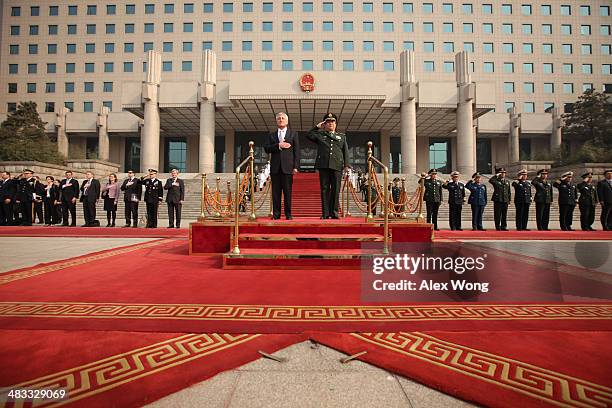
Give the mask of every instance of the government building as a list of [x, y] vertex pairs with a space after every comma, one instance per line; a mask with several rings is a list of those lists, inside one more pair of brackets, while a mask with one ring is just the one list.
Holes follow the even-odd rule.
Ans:
[[[275, 128], [275, 112], [287, 112], [291, 128], [306, 133], [329, 111], [339, 116], [338, 129], [348, 135], [352, 165], [365, 169], [367, 140], [374, 141], [374, 153], [396, 173], [418, 173], [434, 167], [445, 173], [452, 171], [491, 173], [494, 166], [546, 158], [564, 142], [572, 149], [580, 145], [580, 140], [563, 140], [561, 115], [569, 110], [584, 89], [612, 92], [612, 2], [583, 0], [423, 1], [175, 1], [171, 0], [45, 1], [3, 0], [1, 9], [0, 96], [0, 121], [22, 101], [34, 100], [60, 152], [72, 159], [94, 158], [119, 164], [120, 171], [177, 168], [184, 172], [230, 172], [247, 152], [249, 139], [255, 142], [256, 165], [268, 160], [262, 148], [267, 132]], [[314, 168], [316, 147], [302, 137], [302, 171]]]

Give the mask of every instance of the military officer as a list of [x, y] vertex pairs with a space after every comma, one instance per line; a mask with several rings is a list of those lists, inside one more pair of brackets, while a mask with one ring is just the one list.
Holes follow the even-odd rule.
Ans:
[[576, 187], [572, 184], [573, 172], [570, 171], [562, 174], [561, 179], [554, 182], [553, 186], [558, 189], [559, 217], [561, 229], [564, 231], [574, 231], [571, 227], [573, 219], [573, 214], [577, 199]]
[[319, 173], [322, 210], [322, 219], [327, 219], [329, 218], [338, 219], [339, 195], [343, 170], [348, 167], [348, 163], [349, 155], [346, 135], [336, 131], [337, 121], [337, 116], [332, 113], [327, 113], [324, 117], [322, 122], [318, 123], [307, 135], [307, 138], [318, 145], [317, 156], [315, 166]]
[[157, 177], [157, 170], [153, 169], [148, 169], [149, 174], [148, 178], [144, 180], [145, 191], [144, 200], [146, 204], [147, 214], [147, 223], [146, 228], [157, 228], [157, 218], [159, 205], [163, 200], [163, 186], [161, 181]]
[[17, 191], [16, 200], [19, 204], [22, 218], [21, 226], [31, 226], [33, 219], [33, 204], [35, 196], [35, 179], [33, 176], [33, 171], [29, 169], [24, 169], [22, 178], [19, 181]]
[[494, 190], [492, 196], [492, 200], [494, 204], [494, 218], [496, 231], [508, 231], [507, 224], [507, 212], [509, 203], [511, 199], [511, 184], [506, 178], [507, 171], [503, 168], [495, 168], [495, 175], [489, 179], [489, 183], [493, 185]]
[[528, 227], [528, 217], [530, 204], [532, 200], [531, 191], [531, 185], [527, 178], [528, 173], [526, 169], [523, 169], [517, 173], [518, 180], [513, 181], [512, 185], [515, 190], [515, 196], [514, 200], [516, 212], [516, 231], [529, 231]]
[[534, 186], [536, 190], [535, 196], [537, 229], [543, 231], [549, 231], [548, 224], [549, 226], [550, 208], [553, 198], [552, 186], [548, 181], [548, 171], [545, 169], [539, 169], [537, 175], [532, 181], [532, 186]]
[[596, 231], [592, 227], [595, 216], [595, 209], [597, 202], [597, 191], [596, 186], [592, 184], [592, 172], [588, 172], [582, 175], [583, 181], [576, 186], [576, 188], [580, 195], [578, 200], [580, 215], [581, 229], [584, 231]]
[[442, 200], [442, 182], [437, 177], [437, 169], [430, 169], [426, 176], [424, 173], [420, 176], [424, 177], [423, 184], [424, 182], [424, 192], [423, 199], [426, 203], [427, 223], [433, 223], [435, 231], [439, 230], [437, 221], [439, 208]]
[[486, 185], [481, 184], [482, 176], [480, 173], [477, 172], [472, 175], [472, 179], [464, 187], [470, 191], [470, 196], [467, 202], [471, 205], [472, 213], [472, 230], [474, 231], [478, 230], [483, 232], [485, 230], [482, 223], [482, 218], [487, 201], [487, 192]]
[[461, 231], [461, 217], [462, 207], [465, 201], [465, 185], [459, 181], [459, 177], [460, 173], [454, 170], [451, 174], [451, 180], [448, 180], [441, 186], [449, 191], [448, 203], [449, 205], [449, 219], [450, 229]]
[[597, 185], [597, 193], [600, 204], [602, 208], [601, 209], [600, 221], [602, 225], [603, 230], [606, 231], [612, 230], [612, 169], [604, 171], [604, 179], [599, 181]]

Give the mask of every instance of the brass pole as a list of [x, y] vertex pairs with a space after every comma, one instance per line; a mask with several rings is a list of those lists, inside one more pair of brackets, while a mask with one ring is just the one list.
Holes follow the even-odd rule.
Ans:
[[240, 183], [240, 167], [236, 167], [235, 186], [235, 191], [234, 214], [234, 247], [232, 253], [237, 255], [240, 254], [239, 243], [238, 244], [239, 238], [239, 205], [240, 193], [239, 189]]
[[[228, 204], [230, 203], [230, 200], [232, 196], [231, 185], [231, 181], [228, 180], [226, 183], [227, 183], [227, 196], [226, 194]], [[227, 211], [231, 216], [231, 209], [232, 211], [231, 205], [229, 205], [227, 207]]]
[[[385, 208], [384, 217], [384, 244], [383, 253], [388, 255], [389, 251], [389, 193], [388, 188], [385, 188], [384, 195]], [[389, 181], [389, 174], [387, 166], [383, 166], [384, 176], [384, 185], [388, 187]]]
[[424, 222], [424, 218], [422, 209], [423, 205], [424, 187], [424, 177], [421, 177], [419, 181], [419, 213], [417, 221], [420, 222], [418, 223]]
[[270, 207], [269, 215], [272, 219], [273, 215], [273, 196], [271, 182], [271, 177], [269, 176], [266, 182], [269, 189], [269, 209]]
[[255, 192], [254, 157], [254, 142], [250, 140], [249, 144], [250, 170], [250, 191], [251, 209], [251, 213], [249, 217], [249, 221], [255, 221], [257, 217], [255, 213]]
[[[215, 193], [217, 201], [218, 201], [219, 205], [220, 205], [221, 201], [220, 188], [220, 177], [217, 177], [216, 180], [216, 193]], [[214, 216], [217, 217], [221, 217], [221, 215], [220, 211], [215, 211]]]
[[350, 209], [350, 188], [352, 187], [347, 172], [346, 191], [346, 206], [345, 217], [349, 217], [351, 216]]
[[372, 142], [369, 140], [367, 144], [368, 148], [367, 157], [368, 180], [367, 203], [367, 210], [366, 221], [373, 220], [371, 204], [372, 205], [371, 199], [372, 173], [372, 165], [371, 161], [372, 155]]
[[201, 206], [201, 211], [199, 219], [200, 222], [202, 222], [206, 219], [205, 212], [205, 206], [206, 192], [207, 194], [206, 187], [206, 173], [202, 173], [201, 176], [202, 185]]
[[[401, 179], [402, 187], [401, 191], [404, 195], [404, 197], [408, 197], [407, 196], [405, 185], [405, 180], [406, 180], [403, 176]], [[404, 204], [401, 208], [401, 213], [400, 217], [403, 218], [407, 218], [406, 205]]]

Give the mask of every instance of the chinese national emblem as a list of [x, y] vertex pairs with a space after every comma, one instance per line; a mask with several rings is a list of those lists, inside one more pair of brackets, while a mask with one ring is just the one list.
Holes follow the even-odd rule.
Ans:
[[303, 91], [308, 93], [313, 91], [314, 90], [315, 80], [313, 75], [309, 73], [307, 73], [302, 75], [299, 81], [300, 86], [302, 90]]

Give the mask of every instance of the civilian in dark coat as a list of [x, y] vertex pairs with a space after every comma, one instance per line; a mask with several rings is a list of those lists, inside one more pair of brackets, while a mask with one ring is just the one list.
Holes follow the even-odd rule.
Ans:
[[44, 206], [44, 215], [45, 225], [50, 226], [59, 223], [57, 210], [56, 206], [59, 200], [59, 187], [55, 185], [55, 179], [51, 176], [46, 176], [46, 184], [43, 191], [42, 195], [42, 199]]
[[171, 171], [171, 178], [167, 179], [163, 189], [167, 190], [166, 200], [168, 208], [169, 228], [175, 228], [175, 215], [176, 217], [176, 228], [180, 228], [182, 204], [183, 204], [185, 197], [185, 187], [184, 180], [179, 178], [179, 172], [176, 168]]
[[612, 169], [606, 170], [604, 174], [605, 178], [597, 183], [597, 194], [599, 202], [602, 208], [601, 211], [600, 219], [602, 227], [606, 232], [612, 230]]
[[100, 226], [96, 221], [96, 204], [100, 196], [100, 184], [98, 180], [94, 178], [92, 172], [88, 171], [86, 174], [86, 179], [83, 181], [80, 189], [81, 193], [81, 197], [80, 199], [83, 204], [84, 216], [85, 222], [84, 227]]
[[123, 227], [129, 227], [138, 228], [138, 204], [142, 196], [142, 187], [141, 180], [135, 177], [133, 169], [127, 172], [128, 178], [121, 184], [121, 191], [124, 191], [124, 200], [126, 225]]
[[298, 132], [288, 129], [288, 117], [285, 113], [281, 112], [276, 115], [277, 130], [269, 134], [268, 141], [264, 148], [267, 153], [271, 154], [270, 165], [270, 174], [272, 185], [273, 207], [273, 219], [280, 219], [282, 197], [284, 194], [284, 205], [285, 215], [287, 219], [292, 219], [291, 208], [291, 203], [293, 175], [298, 172], [300, 164], [300, 150], [299, 137]]
[[11, 174], [5, 171], [1, 173], [0, 186], [0, 225], [11, 225], [13, 222], [13, 215], [18, 183], [17, 179], [11, 178]]
[[34, 208], [33, 217], [33, 223], [35, 223], [38, 217], [38, 224], [44, 224], [44, 210], [43, 212], [44, 205], [42, 197], [45, 193], [45, 185], [41, 182], [39, 177], [35, 175], [35, 185], [34, 183], [35, 196], [33, 204]]
[[73, 174], [72, 171], [65, 171], [66, 178], [60, 182], [60, 194], [62, 206], [62, 211], [63, 225], [68, 227], [68, 214], [70, 211], [71, 218], [71, 222], [70, 226], [75, 227], [76, 225], [76, 203], [79, 197], [79, 184], [77, 180], [73, 178]]

